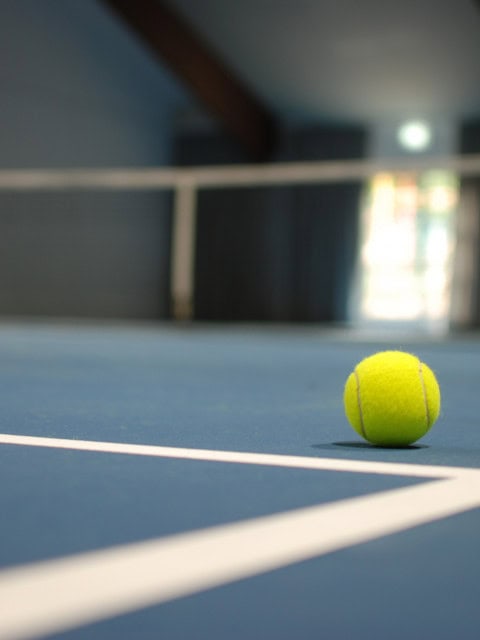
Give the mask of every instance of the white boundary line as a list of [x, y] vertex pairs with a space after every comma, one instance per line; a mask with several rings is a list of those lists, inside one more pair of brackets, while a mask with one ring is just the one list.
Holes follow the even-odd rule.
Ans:
[[325, 458], [231, 451], [184, 448], [111, 442], [54, 438], [6, 434], [0, 434], [0, 444], [6, 444], [96, 452], [113, 453], [119, 454], [205, 461], [287, 467], [307, 469], [365, 473], [414, 477], [437, 478], [455, 478], [478, 470], [467, 468], [391, 463], [372, 461], [362, 461], [347, 459]]
[[115, 453], [252, 464], [267, 464], [284, 467], [389, 474], [429, 478], [431, 482], [369, 495], [167, 537], [95, 551], [0, 571], [0, 639], [19, 640], [61, 631], [133, 611], [261, 573], [460, 513], [480, 506], [480, 470], [302, 457], [65, 440], [0, 434], [0, 443]]

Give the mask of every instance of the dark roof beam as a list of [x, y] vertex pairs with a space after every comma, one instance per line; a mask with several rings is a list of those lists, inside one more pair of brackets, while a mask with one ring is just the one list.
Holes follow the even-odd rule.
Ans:
[[158, 0], [101, 0], [126, 22], [132, 31], [179, 76], [192, 92], [204, 105], [256, 160], [268, 159], [274, 140], [276, 127], [274, 118], [269, 111], [201, 39], [187, 22], [164, 3]]

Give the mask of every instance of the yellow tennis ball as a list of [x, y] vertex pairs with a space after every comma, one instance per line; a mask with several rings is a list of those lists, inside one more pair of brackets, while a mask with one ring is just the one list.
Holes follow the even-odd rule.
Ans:
[[398, 351], [383, 351], [375, 354], [361, 361], [347, 379], [344, 391], [344, 404], [346, 416], [356, 432], [372, 444], [394, 447], [406, 446], [416, 441], [427, 433], [439, 416], [441, 402], [440, 389], [435, 376], [431, 369], [414, 355]]

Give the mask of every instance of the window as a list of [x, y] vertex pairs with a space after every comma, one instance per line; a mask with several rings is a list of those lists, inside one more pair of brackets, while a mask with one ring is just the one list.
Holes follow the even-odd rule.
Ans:
[[373, 178], [367, 190], [362, 213], [357, 320], [362, 323], [384, 322], [408, 322], [433, 328], [445, 328], [448, 323], [452, 261], [455, 242], [454, 223], [458, 192], [457, 177], [446, 171], [429, 171], [422, 174], [396, 174], [380, 173]]

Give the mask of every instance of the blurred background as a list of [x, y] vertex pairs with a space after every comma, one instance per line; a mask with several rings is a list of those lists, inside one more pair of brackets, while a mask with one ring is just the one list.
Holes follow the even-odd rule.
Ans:
[[[467, 176], [436, 164], [434, 159], [480, 154], [480, 4], [472, 0], [363, 0], [167, 0], [0, 0], [0, 170], [230, 166], [352, 160], [379, 161], [378, 171], [368, 178], [331, 183], [200, 189], [196, 201], [190, 319], [220, 322], [289, 322], [377, 328], [396, 327], [435, 332], [476, 328], [480, 323], [480, 261], [479, 248], [480, 174]], [[60, 189], [18, 190], [4, 181], [0, 194], [0, 318], [65, 318], [171, 320], [175, 314], [172, 298], [172, 236], [174, 225], [174, 193], [170, 190]], [[420, 171], [390, 171], [386, 159], [431, 158], [431, 165]]]

